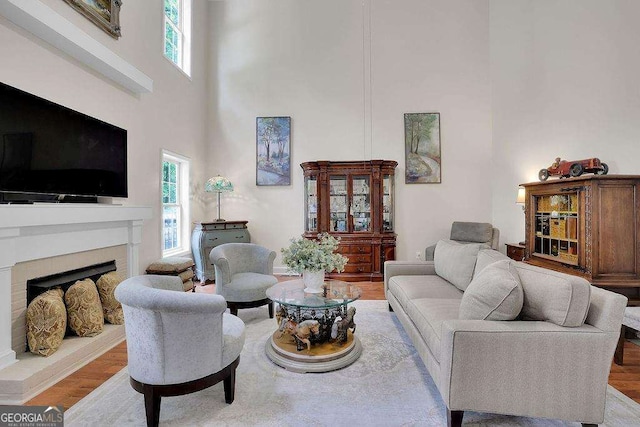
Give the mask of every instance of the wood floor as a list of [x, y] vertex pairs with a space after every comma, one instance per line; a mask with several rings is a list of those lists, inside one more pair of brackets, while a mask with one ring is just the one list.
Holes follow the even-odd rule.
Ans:
[[[65, 409], [69, 408], [127, 365], [126, 344], [123, 342], [87, 365], [54, 385], [26, 403], [26, 405], [62, 405]], [[628, 341], [625, 344], [624, 367], [613, 364], [608, 383], [640, 404], [640, 347]], [[373, 300], [385, 300], [382, 282], [359, 282], [362, 292], [362, 299]]]

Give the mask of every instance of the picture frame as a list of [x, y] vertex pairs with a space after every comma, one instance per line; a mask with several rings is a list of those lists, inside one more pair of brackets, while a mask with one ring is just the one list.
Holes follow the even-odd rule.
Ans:
[[291, 184], [290, 169], [290, 165], [291, 159], [290, 155], [291, 125], [291, 117], [285, 116], [278, 117], [256, 117], [256, 186], [286, 186]]
[[405, 144], [405, 184], [411, 184], [434, 183], [441, 183], [441, 150], [440, 113], [436, 112], [430, 113], [404, 113], [404, 120]]
[[122, 2], [121, 0], [63, 0], [68, 4], [111, 36], [117, 40], [121, 35], [121, 31], [119, 19], [119, 15]]

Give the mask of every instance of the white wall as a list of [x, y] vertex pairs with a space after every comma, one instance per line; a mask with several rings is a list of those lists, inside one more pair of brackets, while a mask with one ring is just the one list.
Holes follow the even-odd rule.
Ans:
[[[227, 219], [247, 219], [254, 242], [279, 250], [303, 231], [303, 178], [299, 163], [311, 160], [353, 160], [377, 158], [397, 160], [396, 191], [398, 259], [412, 259], [429, 244], [447, 236], [453, 220], [491, 221], [491, 99], [489, 53], [489, 1], [359, 0], [332, 0], [320, 2], [289, 0], [235, 0], [210, 3], [211, 91], [209, 173], [226, 175], [236, 186], [235, 192], [222, 199], [223, 217]], [[403, 112], [441, 112], [442, 184], [404, 184]], [[257, 116], [292, 116], [292, 185], [287, 187], [257, 187], [255, 183], [255, 120]]]
[[[194, 33], [192, 79], [188, 78], [162, 56], [162, 2], [153, 2], [128, 1], [123, 3], [120, 17], [123, 36], [118, 40], [113, 39], [65, 3], [58, 0], [45, 0], [46, 4], [154, 80], [154, 91], [150, 94], [135, 95], [115, 84], [8, 21], [0, 16], [0, 81], [73, 109], [124, 128], [128, 130], [129, 198], [115, 201], [129, 205], [153, 206], [155, 218], [145, 223], [139, 262], [142, 268], [161, 256], [160, 185], [160, 169], [161, 149], [165, 148], [191, 158], [193, 162], [193, 182], [201, 183], [204, 178], [207, 124], [206, 112], [207, 60], [206, 40], [203, 33], [207, 27], [207, 2], [194, 1]], [[201, 216], [205, 207], [201, 197], [192, 206], [194, 216]]]
[[548, 0], [543, 2], [530, 0], [491, 0], [491, 50], [493, 141], [493, 220], [501, 229], [504, 242], [516, 242], [524, 239], [524, 218], [521, 209], [515, 203], [518, 184], [537, 180], [537, 171], [550, 165], [556, 156], [569, 160], [597, 157], [609, 165], [611, 174], [640, 174], [640, 167], [637, 160], [640, 155], [640, 86], [637, 79], [640, 74], [640, 26], [636, 23], [640, 12], [640, 2], [633, 0], [600, 1], [596, 0]]

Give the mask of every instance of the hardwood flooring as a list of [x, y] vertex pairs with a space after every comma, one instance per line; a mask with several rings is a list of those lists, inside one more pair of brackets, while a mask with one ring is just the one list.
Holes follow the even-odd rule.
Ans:
[[[96, 359], [43, 392], [26, 403], [26, 405], [62, 405], [65, 409], [69, 408], [118, 372], [127, 365], [126, 343], [123, 342]], [[626, 340], [623, 367], [613, 364], [608, 383], [640, 404], [640, 347]], [[362, 299], [371, 300], [385, 300], [382, 282], [359, 282], [362, 292]], [[290, 278], [283, 278], [280, 280], [287, 280]]]

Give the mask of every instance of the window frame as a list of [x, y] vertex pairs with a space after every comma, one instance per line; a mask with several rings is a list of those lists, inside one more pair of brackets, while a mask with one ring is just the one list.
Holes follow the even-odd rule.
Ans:
[[[190, 235], [191, 233], [190, 222], [189, 177], [191, 160], [189, 158], [173, 152], [163, 149], [161, 154], [160, 173], [160, 240], [163, 257], [174, 256], [185, 254], [190, 254]], [[164, 212], [165, 206], [178, 206], [178, 243], [177, 247], [169, 249], [164, 248], [165, 223]], [[175, 163], [179, 166], [176, 177], [177, 183], [176, 189], [177, 193], [177, 203], [164, 203], [163, 196], [163, 185], [164, 179], [163, 174], [165, 161]]]
[[[162, 13], [162, 56], [168, 61], [185, 74], [189, 78], [191, 78], [191, 44], [192, 22], [192, 0], [176, 0], [178, 4], [179, 22], [177, 26], [171, 21], [165, 12], [165, 1], [161, 1]], [[178, 62], [174, 62], [171, 58], [166, 55], [166, 33], [168, 22], [178, 34]]]

